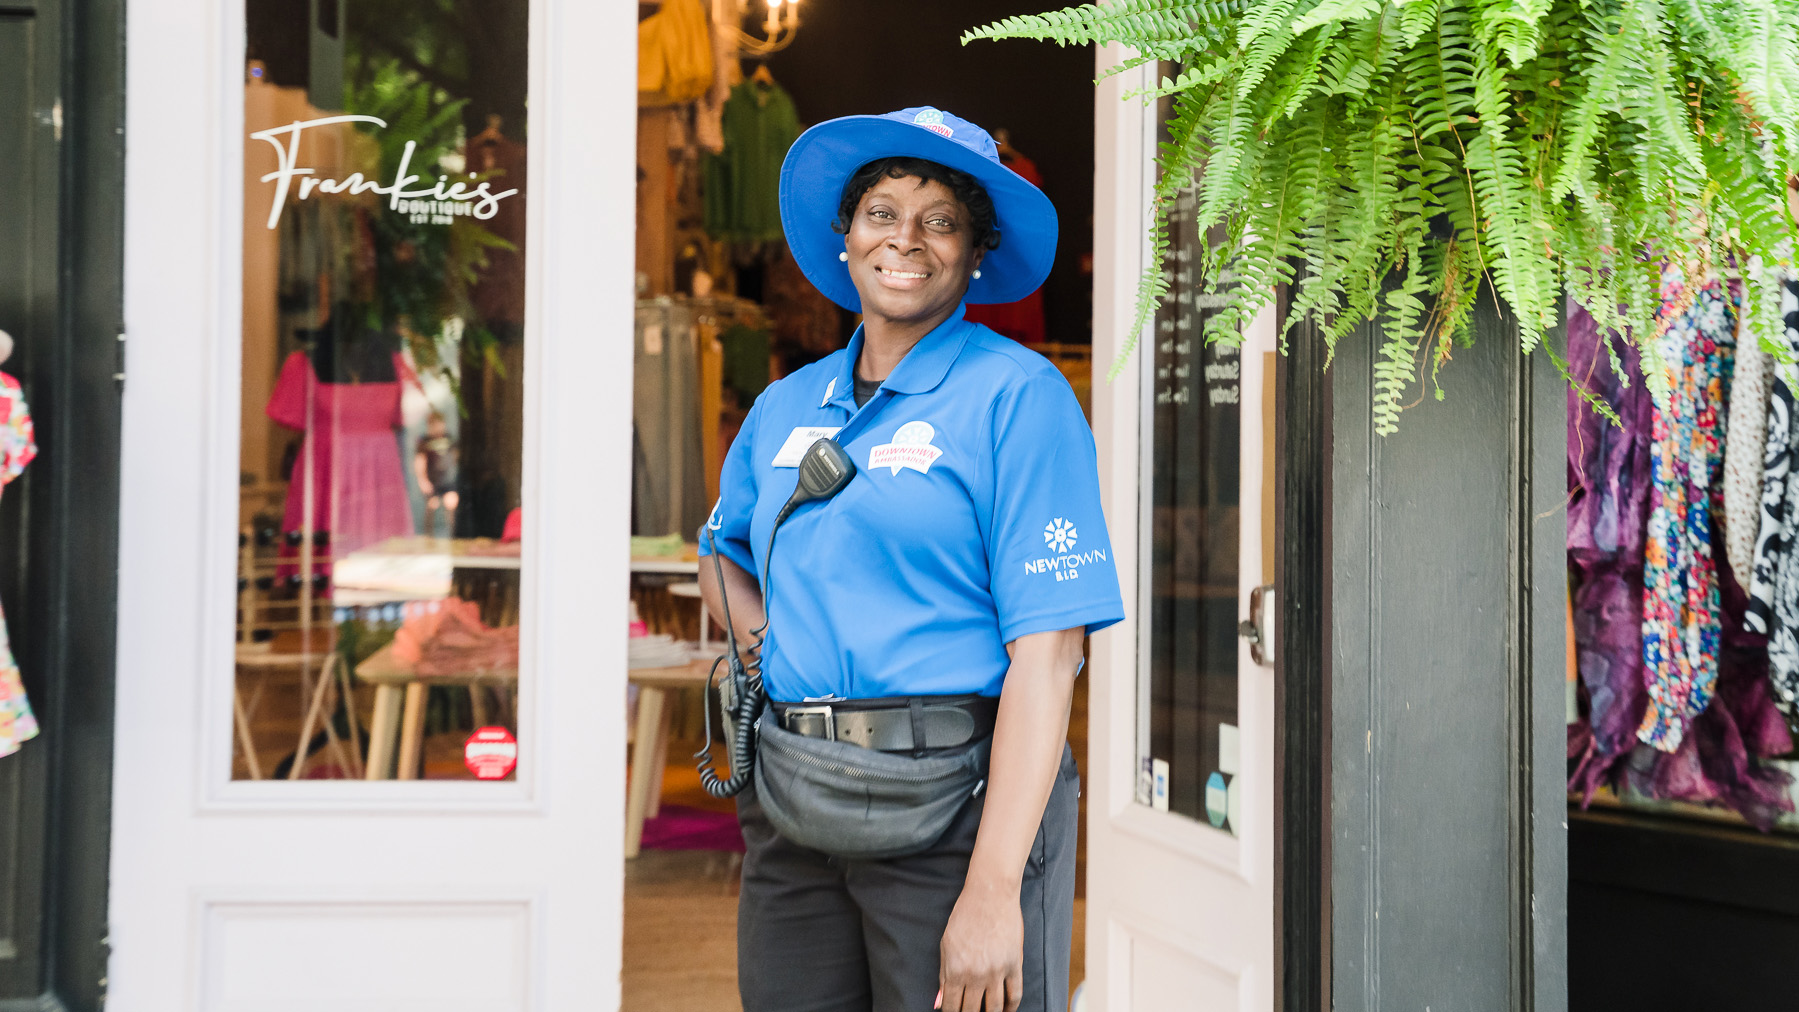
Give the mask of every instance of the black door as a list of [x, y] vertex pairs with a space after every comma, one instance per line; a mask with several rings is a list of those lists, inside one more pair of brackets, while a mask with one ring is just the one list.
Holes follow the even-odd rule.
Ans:
[[119, 429], [122, 183], [122, 18], [118, 0], [0, 0], [0, 328], [13, 336], [17, 349], [0, 368], [20, 379], [35, 419], [41, 456], [0, 495], [0, 593], [15, 656], [43, 734], [0, 762], [0, 1008], [98, 1009], [104, 996], [106, 875], [109, 829]]

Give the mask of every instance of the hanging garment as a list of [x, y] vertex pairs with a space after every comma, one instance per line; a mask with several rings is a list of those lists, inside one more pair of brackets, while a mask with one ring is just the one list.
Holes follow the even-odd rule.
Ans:
[[677, 535], [693, 540], [714, 505], [706, 496], [701, 418], [698, 346], [695, 317], [691, 304], [662, 297], [639, 300], [636, 309], [633, 406], [634, 436], [640, 450], [633, 469], [633, 534], [647, 536]]
[[286, 359], [265, 411], [274, 422], [305, 434], [301, 450], [290, 477], [283, 531], [322, 530], [330, 533], [330, 551], [336, 558], [391, 537], [416, 533], [395, 431], [401, 426], [401, 388], [410, 371], [399, 353], [392, 354], [394, 380], [355, 383], [321, 381], [305, 351], [296, 351]]
[[1610, 406], [1620, 421], [1616, 426], [1573, 390], [1568, 393], [1568, 558], [1578, 578], [1573, 597], [1574, 648], [1587, 706], [1587, 721], [1572, 730], [1570, 790], [1588, 797], [1611, 778], [1636, 744], [1636, 732], [1646, 705], [1643, 644], [1644, 546], [1649, 512], [1652, 398], [1640, 374], [1639, 352], [1633, 341], [1614, 334], [1609, 337], [1620, 358], [1621, 371], [1613, 371], [1603, 336], [1591, 315], [1577, 306], [1570, 312], [1567, 332], [1570, 368], [1582, 388]]
[[[964, 319], [986, 325], [996, 332], [1022, 343], [1042, 343], [1046, 338], [1046, 330], [1041, 287], [1025, 298], [1014, 303], [969, 305]], [[1034, 162], [1006, 144], [999, 152], [1003, 164], [1041, 189], [1042, 177]]]
[[[1799, 455], [1799, 414], [1794, 411], [1799, 392], [1799, 362], [1776, 364], [1768, 410], [1759, 532], [1754, 552], [1754, 575], [1750, 588], [1748, 627], [1768, 637], [1769, 674], [1778, 706], [1792, 714], [1799, 691], [1799, 562], [1794, 559], [1799, 537], [1799, 470], [1795, 465], [1795, 455]], [[1782, 294], [1786, 321], [1782, 337], [1788, 357], [1799, 355], [1799, 281], [1787, 281]]]
[[735, 86], [722, 112], [723, 154], [705, 156], [703, 184], [705, 230], [714, 237], [749, 242], [778, 239], [783, 236], [779, 205], [779, 175], [786, 153], [800, 133], [797, 114], [790, 96], [777, 84], [763, 84], [750, 80]]
[[698, 0], [665, 0], [660, 10], [639, 23], [638, 92], [656, 95], [665, 104], [679, 104], [693, 101], [706, 93], [713, 80], [713, 48], [705, 10]]
[[[16, 479], [37, 454], [33, 424], [18, 381], [10, 375], [0, 372], [0, 487]], [[22, 743], [38, 735], [39, 728], [26, 695], [21, 676], [10, 648], [4, 616], [0, 613], [0, 758], [18, 751]]]
[[[1722, 529], [1726, 559], [1736, 580], [1746, 588], [1752, 584], [1756, 543], [1759, 535], [1769, 406], [1774, 360], [1752, 333], [1745, 330], [1740, 316], [1735, 363], [1730, 386], [1731, 395], [1724, 447], [1723, 495], [1724, 509]], [[1765, 631], [1750, 621], [1752, 631]]]
[[1721, 623], [1717, 569], [1712, 552], [1713, 519], [1722, 508], [1720, 425], [1728, 402], [1727, 383], [1734, 355], [1735, 310], [1722, 283], [1714, 279], [1693, 289], [1671, 268], [1664, 273], [1656, 341], [1670, 393], [1667, 405], [1656, 405], [1652, 415], [1653, 463], [1650, 523], [1645, 558], [1644, 653], [1650, 704], [1637, 734], [1641, 740], [1666, 753], [1678, 749], [1690, 720], [1710, 703], [1717, 676]]

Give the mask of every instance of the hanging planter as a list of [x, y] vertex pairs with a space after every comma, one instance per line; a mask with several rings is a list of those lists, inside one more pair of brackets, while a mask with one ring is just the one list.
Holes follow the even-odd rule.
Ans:
[[1468, 316], [1485, 284], [1513, 314], [1526, 353], [1560, 322], [1564, 294], [1640, 343], [1651, 387], [1666, 386], [1651, 341], [1662, 269], [1671, 264], [1693, 280], [1722, 271], [1744, 275], [1746, 305], [1764, 342], [1779, 334], [1779, 276], [1794, 265], [1795, 222], [1786, 202], [1786, 182], [1799, 166], [1799, 0], [1117, 0], [1006, 20], [967, 33], [962, 41], [1026, 37], [1069, 45], [1120, 43], [1132, 54], [1111, 72], [1167, 61], [1179, 71], [1126, 98], [1172, 101], [1155, 194], [1151, 266], [1140, 282], [1133, 327], [1113, 377], [1170, 288], [1159, 263], [1167, 245], [1165, 213], [1178, 195], [1192, 187], [1199, 231], [1222, 224], [1227, 239], [1203, 257], [1200, 277], [1225, 306], [1208, 321], [1208, 339], [1232, 340], [1283, 283], [1294, 286], [1287, 326], [1310, 317], [1329, 347], [1367, 321], [1380, 323], [1374, 413], [1377, 432], [1394, 432], [1406, 391], [1435, 378], [1456, 344], [1472, 340]]

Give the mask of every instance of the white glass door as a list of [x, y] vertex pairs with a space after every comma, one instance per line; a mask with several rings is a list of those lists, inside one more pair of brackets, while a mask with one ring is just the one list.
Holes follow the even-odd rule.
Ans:
[[109, 994], [123, 1010], [526, 1010], [617, 1007], [622, 843], [631, 342], [632, 284], [633, 248], [597, 238], [630, 234], [634, 218], [634, 35], [627, 7], [560, 0], [417, 3], [374, 0], [170, 0], [131, 8], [129, 38], [124, 434]]
[[[1274, 885], [1273, 477], [1275, 324], [1271, 309], [1252, 322], [1239, 345], [1203, 342], [1202, 331], [1211, 308], [1193, 281], [1199, 235], [1181, 198], [1171, 210], [1168, 270], [1175, 290], [1118, 380], [1095, 387], [1095, 421], [1114, 537], [1127, 593], [1129, 620], [1096, 641], [1090, 714], [1086, 1012], [1152, 1012], [1173, 1008], [1259, 1010], [1273, 1009]], [[1158, 123], [1155, 108], [1118, 100], [1119, 93], [1148, 83], [1149, 75], [1133, 71], [1107, 80], [1097, 101], [1095, 361], [1110, 362], [1129, 327], [1135, 283], [1147, 253], [1144, 232]]]

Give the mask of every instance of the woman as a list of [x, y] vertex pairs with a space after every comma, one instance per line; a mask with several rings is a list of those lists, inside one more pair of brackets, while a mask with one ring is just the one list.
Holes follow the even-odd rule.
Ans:
[[[802, 135], [784, 162], [780, 193], [784, 228], [795, 259], [818, 289], [865, 320], [848, 347], [771, 385], [756, 402], [728, 456], [704, 551], [720, 553], [730, 620], [741, 642], [764, 623], [764, 566], [770, 615], [760, 660], [771, 709], [763, 716], [757, 782], [737, 802], [747, 848], [739, 916], [739, 979], [745, 1012], [1065, 1009], [1071, 932], [1078, 779], [1065, 734], [1084, 635], [1122, 619], [1122, 604], [1100, 505], [1094, 442], [1068, 383], [1044, 358], [963, 318], [963, 303], [1012, 302], [1038, 288], [1053, 263], [1057, 216], [1046, 196], [1000, 163], [991, 137], [977, 126], [931, 107], [828, 121]], [[768, 767], [770, 737], [834, 750], [832, 768], [866, 757], [870, 766], [971, 764], [979, 781], [953, 798], [940, 833], [924, 811], [866, 814], [898, 835], [928, 833], [896, 856], [873, 859], [805, 845], [842, 812], [805, 810], [806, 797], [774, 799]], [[834, 435], [860, 471], [836, 497], [796, 509], [770, 545], [777, 516], [797, 485], [797, 464], [814, 440]], [[701, 581], [714, 616], [726, 620], [717, 585]]]

